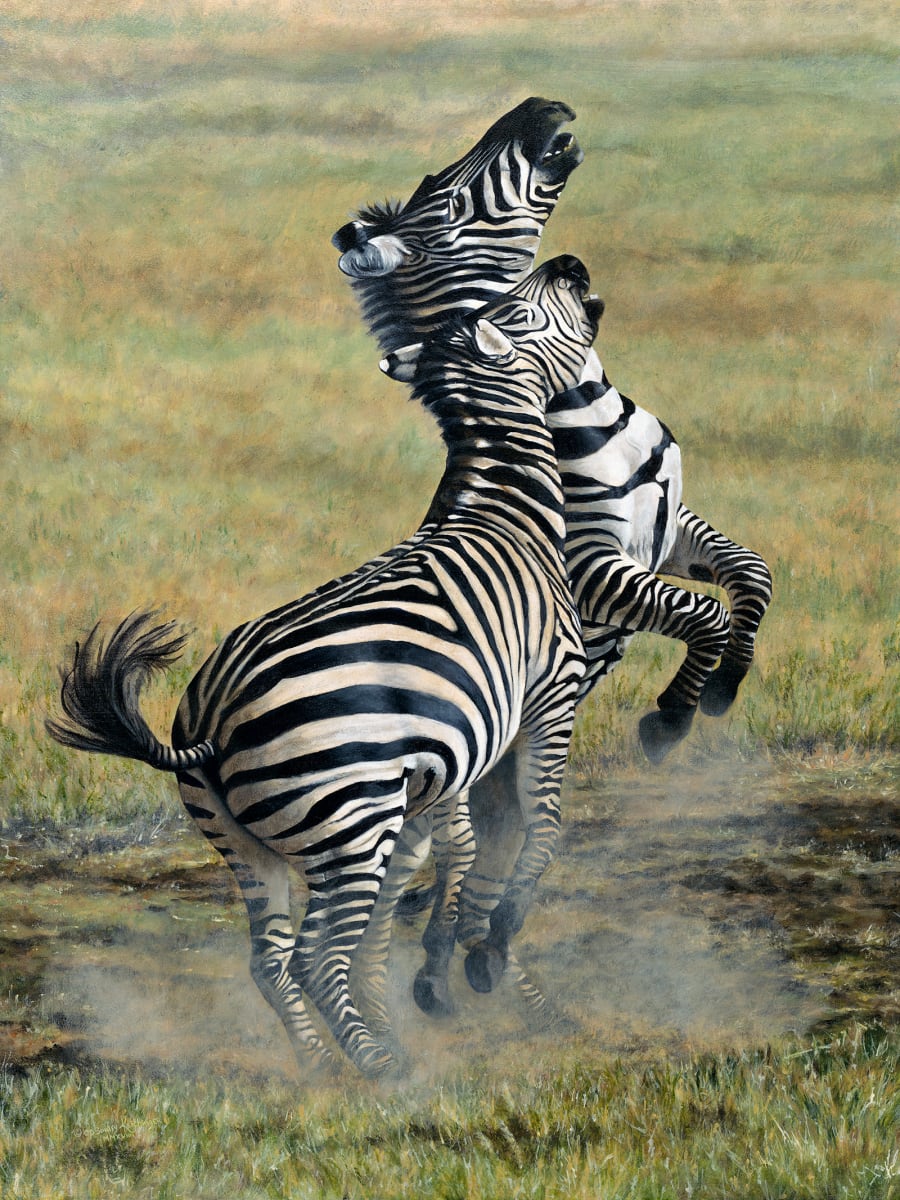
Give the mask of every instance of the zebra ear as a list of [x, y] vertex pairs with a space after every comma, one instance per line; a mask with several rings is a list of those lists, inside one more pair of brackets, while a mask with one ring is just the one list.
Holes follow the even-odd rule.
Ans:
[[363, 246], [351, 248], [341, 255], [338, 265], [341, 271], [350, 277], [363, 278], [382, 276], [390, 274], [410, 258], [410, 253], [400, 239], [392, 235], [379, 235], [366, 242]]
[[515, 353], [515, 346], [498, 327], [486, 319], [482, 318], [475, 323], [474, 332], [475, 342], [480, 352], [486, 357], [502, 362], [511, 360]]
[[423, 348], [423, 343], [416, 343], [401, 348], [388, 354], [379, 364], [380, 369], [390, 378], [399, 381], [408, 383], [413, 381]]

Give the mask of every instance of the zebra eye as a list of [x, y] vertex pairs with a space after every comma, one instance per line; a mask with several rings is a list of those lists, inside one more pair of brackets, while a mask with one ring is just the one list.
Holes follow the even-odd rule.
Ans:
[[448, 203], [448, 217], [452, 222], [460, 219], [465, 215], [467, 206], [465, 193], [460, 189], [449, 196]]

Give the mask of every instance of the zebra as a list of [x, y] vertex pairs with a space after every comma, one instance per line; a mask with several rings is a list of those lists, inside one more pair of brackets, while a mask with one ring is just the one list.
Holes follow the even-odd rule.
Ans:
[[[556, 457], [543, 413], [549, 396], [579, 378], [603, 308], [579, 259], [561, 255], [479, 312], [456, 316], [427, 342], [385, 356], [381, 369], [413, 384], [413, 393], [436, 418], [447, 446], [447, 467], [421, 528], [403, 544], [311, 595], [243, 624], [224, 638], [189, 684], [176, 713], [170, 746], [159, 741], [140, 714], [140, 692], [149, 674], [174, 662], [185, 640], [148, 610], [133, 613], [106, 639], [96, 625], [63, 673], [61, 718], [48, 721], [48, 732], [65, 746], [131, 757], [176, 775], [185, 809], [232, 870], [245, 901], [251, 934], [250, 974], [281, 1020], [300, 1063], [335, 1065], [335, 1054], [316, 1031], [304, 993], [348, 1059], [365, 1075], [379, 1076], [397, 1061], [385, 1041], [378, 1039], [351, 997], [348, 969], [377, 899], [403, 821], [444, 803], [488, 771], [513, 743], [522, 769], [519, 794], [527, 834], [504, 896], [491, 915], [487, 954], [503, 956], [522, 923], [534, 886], [551, 858], [559, 824], [559, 794], [578, 688], [585, 666], [579, 623], [565, 571], [563, 501]], [[293, 932], [289, 894], [290, 866], [304, 877], [310, 898], [298, 933]]]
[[[546, 415], [555, 442], [566, 499], [567, 556], [574, 595], [580, 611], [588, 663], [579, 700], [621, 660], [632, 634], [645, 630], [686, 641], [688, 655], [637, 729], [648, 759], [657, 763], [688, 733], [697, 707], [714, 716], [728, 710], [752, 661], [756, 633], [771, 598], [771, 577], [763, 558], [724, 537], [682, 503], [681, 451], [666, 425], [614, 389], [593, 351], [579, 386], [556, 395]], [[367, 324], [385, 352], [423, 337], [450, 312], [468, 311], [512, 284], [534, 261], [544, 226], [584, 153], [567, 127], [577, 114], [564, 102], [531, 97], [500, 118], [460, 160], [423, 179], [406, 204], [391, 202], [362, 209], [333, 235], [341, 271], [349, 277]], [[479, 846], [477, 870], [468, 876], [463, 908], [484, 917], [497, 896], [504, 858], [514, 859], [516, 840], [513, 765], [500, 766], [474, 789], [469, 808], [477, 827], [481, 809], [490, 825], [490, 846]], [[425, 1011], [441, 1012], [450, 1006], [437, 962], [446, 960], [446, 936], [426, 935], [439, 948], [415, 983], [415, 996]], [[396, 852], [391, 882], [412, 871], [417, 855], [427, 854], [427, 829], [409, 828], [408, 859]], [[371, 928], [373, 974], [387, 952], [391, 884], [385, 889], [384, 914]], [[718, 585], [728, 596], [731, 615], [715, 597], [682, 589], [656, 577], [660, 574]], [[471, 861], [472, 847], [457, 816], [454, 834], [443, 841]], [[505, 792], [513, 849], [503, 850], [503, 823], [495, 819]], [[469, 979], [485, 991], [494, 978]]]
[[[697, 705], [709, 715], [721, 715], [729, 709], [751, 664], [757, 630], [772, 597], [771, 577], [763, 558], [721, 535], [682, 503], [681, 451], [666, 425], [613, 388], [593, 351], [583, 374], [588, 390], [556, 397], [547, 410], [571, 507], [570, 536], [579, 528], [577, 564], [592, 585], [585, 592], [590, 684], [617, 665], [633, 632], [655, 632], [687, 642], [687, 659], [639, 728], [643, 749], [656, 763], [688, 733]], [[349, 277], [368, 326], [384, 352], [425, 339], [449, 313], [474, 309], [531, 270], [544, 228], [570, 176], [585, 157], [573, 134], [563, 128], [577, 116], [566, 103], [532, 96], [498, 119], [464, 156], [435, 175], [426, 175], [405, 204], [391, 201], [364, 207], [332, 236], [341, 271]], [[656, 574], [713, 584], [727, 593], [730, 616], [714, 598], [664, 584]]]

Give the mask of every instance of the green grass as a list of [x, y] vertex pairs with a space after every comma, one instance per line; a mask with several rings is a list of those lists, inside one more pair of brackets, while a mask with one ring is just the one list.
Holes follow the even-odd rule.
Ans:
[[857, 1029], [828, 1040], [780, 1043], [755, 1051], [698, 1055], [683, 1061], [610, 1059], [588, 1070], [565, 1052], [558, 1061], [535, 1064], [527, 1074], [486, 1087], [467, 1079], [449, 1080], [440, 1088], [396, 1092], [359, 1085], [356, 1092], [298, 1090], [279, 1081], [153, 1078], [139, 1071], [129, 1077], [48, 1067], [22, 1078], [6, 1075], [0, 1085], [0, 1188], [22, 1200], [116, 1196], [203, 1199], [223, 1196], [328, 1200], [424, 1196], [480, 1200], [535, 1196], [550, 1200], [675, 1200], [684, 1196], [733, 1197], [749, 1200], [884, 1200], [897, 1193], [898, 1043], [878, 1029]]

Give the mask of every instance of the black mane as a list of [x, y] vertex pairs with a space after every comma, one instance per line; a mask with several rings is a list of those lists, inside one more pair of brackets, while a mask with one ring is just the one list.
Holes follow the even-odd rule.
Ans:
[[402, 213], [404, 206], [402, 201], [395, 199], [390, 199], [383, 202], [377, 202], [360, 208], [357, 214], [356, 219], [366, 224], [377, 225], [385, 224], [389, 225]]

